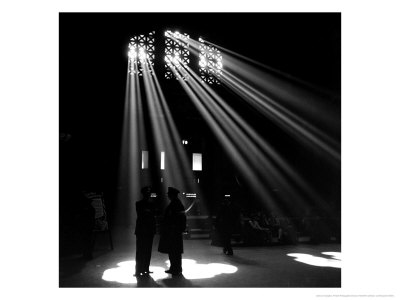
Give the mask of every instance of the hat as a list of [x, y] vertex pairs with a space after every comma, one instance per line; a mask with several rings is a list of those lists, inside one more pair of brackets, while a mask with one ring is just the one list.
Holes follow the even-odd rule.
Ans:
[[147, 193], [151, 193], [151, 187], [150, 186], [146, 186], [142, 188], [141, 191], [142, 194]]
[[173, 187], [168, 187], [168, 191], [167, 193], [172, 195], [176, 195], [180, 193], [181, 192], [177, 189]]

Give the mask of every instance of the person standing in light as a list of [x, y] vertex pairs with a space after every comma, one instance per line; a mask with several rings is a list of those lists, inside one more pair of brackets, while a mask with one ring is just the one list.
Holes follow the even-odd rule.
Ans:
[[164, 272], [174, 275], [180, 275], [182, 272], [183, 236], [182, 235], [186, 228], [186, 217], [184, 207], [178, 197], [179, 191], [175, 188], [169, 186], [167, 195], [170, 200], [170, 202], [165, 211], [163, 222], [161, 228], [159, 245], [158, 250], [159, 252], [168, 254], [170, 263], [170, 269]]
[[141, 200], [136, 202], [137, 219], [136, 224], [135, 232], [136, 236], [136, 265], [135, 276], [143, 276], [147, 275], [151, 273], [149, 269], [150, 264], [153, 240], [156, 230], [155, 208], [151, 196], [151, 188], [147, 186], [141, 189], [142, 196]]

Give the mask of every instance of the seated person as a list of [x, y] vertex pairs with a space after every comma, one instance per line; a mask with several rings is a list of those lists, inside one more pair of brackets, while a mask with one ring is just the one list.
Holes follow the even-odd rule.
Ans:
[[257, 214], [252, 214], [249, 219], [248, 222], [249, 225], [254, 234], [258, 235], [260, 240], [263, 242], [261, 243], [270, 242], [271, 240], [271, 231], [267, 228], [264, 227], [260, 225], [261, 220]]
[[277, 220], [281, 229], [280, 239], [280, 243], [281, 242], [292, 244], [296, 244], [298, 240], [297, 231], [295, 227], [289, 218], [282, 216], [284, 217], [278, 217]]
[[266, 224], [266, 226], [271, 232], [273, 236], [277, 237], [279, 241], [281, 241], [283, 232], [283, 230], [278, 218], [276, 216], [272, 211], [267, 217], [264, 213], [263, 215], [263, 219]]

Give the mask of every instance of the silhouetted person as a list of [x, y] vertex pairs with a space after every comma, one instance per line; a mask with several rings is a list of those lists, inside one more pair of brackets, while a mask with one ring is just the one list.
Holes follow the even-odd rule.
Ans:
[[237, 211], [233, 205], [229, 197], [225, 197], [222, 202], [216, 217], [216, 228], [219, 234], [223, 248], [223, 253], [227, 255], [233, 255], [233, 250], [231, 244], [231, 237], [234, 229], [237, 223], [239, 215]]
[[174, 275], [178, 275], [182, 273], [182, 264], [183, 242], [182, 234], [186, 228], [186, 217], [183, 205], [182, 204], [178, 197], [179, 191], [175, 188], [169, 186], [167, 195], [170, 200], [169, 204], [166, 208], [160, 234], [160, 240], [158, 250], [159, 252], [168, 254], [170, 263], [170, 269], [164, 272]]
[[151, 273], [149, 269], [150, 264], [153, 240], [156, 230], [155, 208], [151, 196], [151, 187], [145, 187], [141, 189], [142, 196], [142, 200], [136, 202], [136, 206], [137, 218], [135, 231], [136, 237], [136, 259], [135, 276], [140, 276], [147, 275]]
[[85, 259], [91, 260], [93, 257], [92, 253], [94, 244], [94, 234], [93, 232], [95, 224], [95, 209], [92, 205], [92, 199], [86, 196], [86, 192], [82, 190], [80, 199], [81, 211], [80, 213], [81, 217], [81, 222], [82, 238], [83, 246], [82, 257]]

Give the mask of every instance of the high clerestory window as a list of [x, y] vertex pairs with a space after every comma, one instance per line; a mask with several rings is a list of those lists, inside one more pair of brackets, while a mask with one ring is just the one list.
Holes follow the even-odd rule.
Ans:
[[184, 33], [184, 34], [177, 32], [165, 31], [165, 70], [165, 79], [174, 79], [172, 78], [187, 80], [189, 76], [185, 69], [188, 65], [190, 61], [189, 56], [189, 35]]
[[200, 52], [199, 57], [199, 70], [201, 79], [206, 82], [210, 84], [220, 84], [220, 78], [222, 74], [222, 70], [223, 66], [222, 61], [222, 56], [219, 50], [215, 47], [210, 45], [206, 45], [204, 41], [205, 40], [199, 39], [200, 43], [199, 48]]
[[154, 36], [155, 32], [154, 31], [146, 35], [141, 35], [135, 36], [130, 39], [128, 57], [129, 59], [128, 64], [129, 75], [137, 74], [142, 77], [143, 72], [147, 72], [152, 73], [152, 66], [154, 66], [155, 49], [154, 42]]
[[[190, 59], [189, 45], [190, 37], [188, 34], [182, 34], [177, 31], [173, 32], [169, 30], [165, 32], [165, 50], [164, 48], [165, 76], [166, 79], [181, 79], [186, 80], [190, 78], [188, 70]], [[145, 72], [154, 74], [153, 68], [155, 57], [155, 32], [154, 31], [146, 35], [138, 35], [131, 38], [129, 43], [128, 62], [129, 75], [137, 74], [142, 77]], [[223, 63], [223, 58], [221, 52], [214, 45], [209, 43], [201, 38], [199, 38], [198, 54], [199, 74], [203, 82], [210, 84], [220, 84], [220, 80], [222, 75]]]

